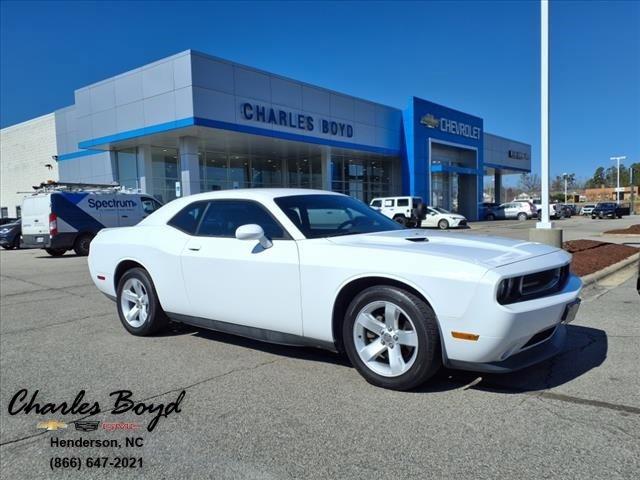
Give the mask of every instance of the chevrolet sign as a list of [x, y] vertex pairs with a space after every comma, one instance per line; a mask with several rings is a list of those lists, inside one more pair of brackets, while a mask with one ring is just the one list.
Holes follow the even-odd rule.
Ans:
[[480, 136], [481, 131], [480, 127], [473, 126], [465, 123], [445, 118], [438, 119], [432, 114], [428, 114], [421, 117], [420, 123], [430, 128], [438, 128], [443, 132], [478, 140]]

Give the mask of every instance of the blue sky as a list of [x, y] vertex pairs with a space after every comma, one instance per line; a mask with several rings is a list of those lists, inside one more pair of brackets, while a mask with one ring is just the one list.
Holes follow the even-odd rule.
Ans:
[[[73, 103], [74, 89], [189, 48], [404, 109], [411, 94], [483, 117], [486, 131], [532, 143], [534, 172], [539, 170], [539, 3], [526, 1], [472, 2], [184, 2], [1, 2], [0, 124], [4, 127]], [[552, 173], [573, 172], [588, 178], [597, 165], [609, 166], [611, 154], [626, 154], [631, 161], [640, 161], [640, 2], [553, 1], [551, 5]]]

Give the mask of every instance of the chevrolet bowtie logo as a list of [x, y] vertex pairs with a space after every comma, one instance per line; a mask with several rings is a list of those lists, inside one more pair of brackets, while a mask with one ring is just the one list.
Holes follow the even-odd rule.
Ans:
[[435, 117], [431, 114], [427, 114], [422, 117], [420, 121], [421, 124], [425, 125], [430, 128], [437, 128], [440, 122], [440, 120]]
[[41, 429], [45, 429], [49, 431], [61, 429], [65, 429], [67, 428], [67, 424], [66, 423], [55, 420], [48, 420], [46, 421], [40, 422], [37, 424], [37, 428]]

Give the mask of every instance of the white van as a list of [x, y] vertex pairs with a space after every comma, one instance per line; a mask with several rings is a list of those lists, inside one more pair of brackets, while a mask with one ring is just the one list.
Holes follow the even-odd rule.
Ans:
[[88, 256], [90, 242], [100, 229], [107, 227], [133, 226], [161, 206], [160, 202], [147, 194], [131, 193], [114, 190], [108, 191], [46, 191], [33, 194], [24, 198], [21, 209], [22, 215], [22, 228], [23, 246], [44, 248], [51, 256], [61, 256], [68, 250], [73, 249], [77, 255]]

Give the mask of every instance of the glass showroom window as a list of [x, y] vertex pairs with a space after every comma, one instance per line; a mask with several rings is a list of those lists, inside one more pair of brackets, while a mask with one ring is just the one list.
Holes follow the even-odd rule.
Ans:
[[291, 157], [287, 159], [288, 181], [289, 187], [296, 188], [303, 188], [322, 189], [321, 157], [317, 154], [306, 154], [295, 157]]
[[179, 168], [178, 153], [177, 149], [158, 147], [151, 147], [152, 165], [152, 188], [150, 193], [160, 200], [161, 202], [166, 203], [176, 198], [176, 184], [179, 180]]
[[283, 178], [282, 159], [275, 159], [268, 157], [255, 155], [251, 157], [251, 187], [263, 187], [267, 188], [272, 187], [283, 187]]
[[202, 151], [199, 154], [201, 188], [201, 192], [222, 190], [229, 188], [228, 181], [228, 156], [226, 152]]
[[382, 196], [389, 196], [392, 189], [392, 177], [393, 159], [389, 157], [371, 155], [370, 156], [343, 154], [333, 154], [331, 160], [332, 190], [346, 194], [368, 203], [372, 198]]
[[139, 189], [139, 179], [137, 161], [137, 148], [132, 148], [130, 149], [120, 150], [116, 152], [116, 176], [117, 180], [120, 185], [130, 189]]

